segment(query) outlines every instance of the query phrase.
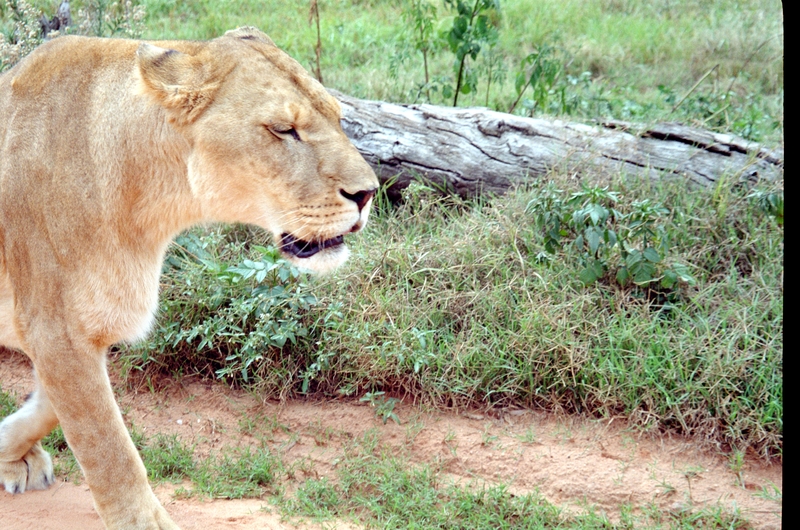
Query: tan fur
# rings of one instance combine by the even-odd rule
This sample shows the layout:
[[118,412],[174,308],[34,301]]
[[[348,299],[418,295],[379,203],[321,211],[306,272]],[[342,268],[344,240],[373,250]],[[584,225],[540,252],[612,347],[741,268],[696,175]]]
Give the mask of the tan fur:
[[[0,344],[23,350],[34,363],[38,387],[24,407],[0,423],[0,481],[10,493],[47,487],[53,481],[51,461],[38,442],[59,421],[92,491],[96,507],[107,528],[143,529],[176,528],[149,488],[144,467],[124,427],[106,372],[105,357],[110,344],[142,337],[150,328],[157,303],[159,274],[165,250],[174,234],[199,222],[214,221],[251,223],[264,227],[279,240],[285,234],[302,241],[323,242],[363,228],[378,180],[341,130],[339,104],[293,60],[276,47],[266,35],[252,28],[241,28],[209,42],[154,42],[62,37],[41,46],[14,68],[0,76]],[[344,245],[333,245],[308,258],[291,258],[303,267],[323,272],[340,264],[348,256]]]

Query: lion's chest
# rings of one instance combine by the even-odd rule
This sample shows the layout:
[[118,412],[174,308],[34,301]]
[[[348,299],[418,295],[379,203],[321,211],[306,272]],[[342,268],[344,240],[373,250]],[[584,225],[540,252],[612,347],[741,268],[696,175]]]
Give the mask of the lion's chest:
[[120,342],[131,342],[144,338],[153,326],[158,305],[158,290],[161,263],[143,263],[134,259],[129,260],[116,260],[112,263],[86,270],[80,285],[74,285],[70,297],[75,314],[79,315],[84,332],[96,344],[106,346]]

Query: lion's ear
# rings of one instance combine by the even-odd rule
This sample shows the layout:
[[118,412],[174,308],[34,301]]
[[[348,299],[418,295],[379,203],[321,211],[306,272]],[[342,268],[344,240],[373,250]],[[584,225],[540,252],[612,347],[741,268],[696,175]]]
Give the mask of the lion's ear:
[[174,50],[162,48],[143,42],[138,48],[136,56],[141,82],[141,91],[149,95],[166,109],[172,122],[181,125],[192,123],[212,101],[218,87],[219,76],[212,75],[211,65],[202,63],[197,57]]
[[253,40],[262,42],[274,46],[275,44],[270,37],[256,28],[251,26],[245,26],[236,29],[227,31],[224,35],[226,37],[231,37],[246,40]]

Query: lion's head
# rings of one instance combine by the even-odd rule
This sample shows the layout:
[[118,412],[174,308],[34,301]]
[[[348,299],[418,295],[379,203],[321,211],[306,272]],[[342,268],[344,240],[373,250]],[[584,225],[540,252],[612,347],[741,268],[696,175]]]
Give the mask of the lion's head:
[[346,137],[340,125],[341,111],[338,102],[295,61],[275,46],[268,36],[253,28],[241,28],[187,52],[143,43],[136,52],[141,89],[165,108],[170,122],[191,144],[187,175],[194,195],[200,200],[207,218],[225,222],[243,222],[261,226],[271,232],[285,256],[303,268],[323,272],[341,264],[349,255],[342,237],[364,227],[378,183],[375,174]]

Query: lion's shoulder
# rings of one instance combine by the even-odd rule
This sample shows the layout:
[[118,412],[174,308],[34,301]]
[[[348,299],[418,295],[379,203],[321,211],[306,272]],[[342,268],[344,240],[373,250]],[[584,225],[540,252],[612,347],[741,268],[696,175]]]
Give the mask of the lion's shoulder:
[[20,98],[31,99],[46,93],[51,98],[54,92],[47,87],[58,87],[60,93],[68,92],[70,87],[85,86],[91,80],[94,74],[108,68],[130,68],[133,63],[135,51],[137,47],[136,41],[117,39],[101,39],[77,36],[63,36],[44,43],[16,65],[3,76],[3,82],[9,83],[12,96]]

